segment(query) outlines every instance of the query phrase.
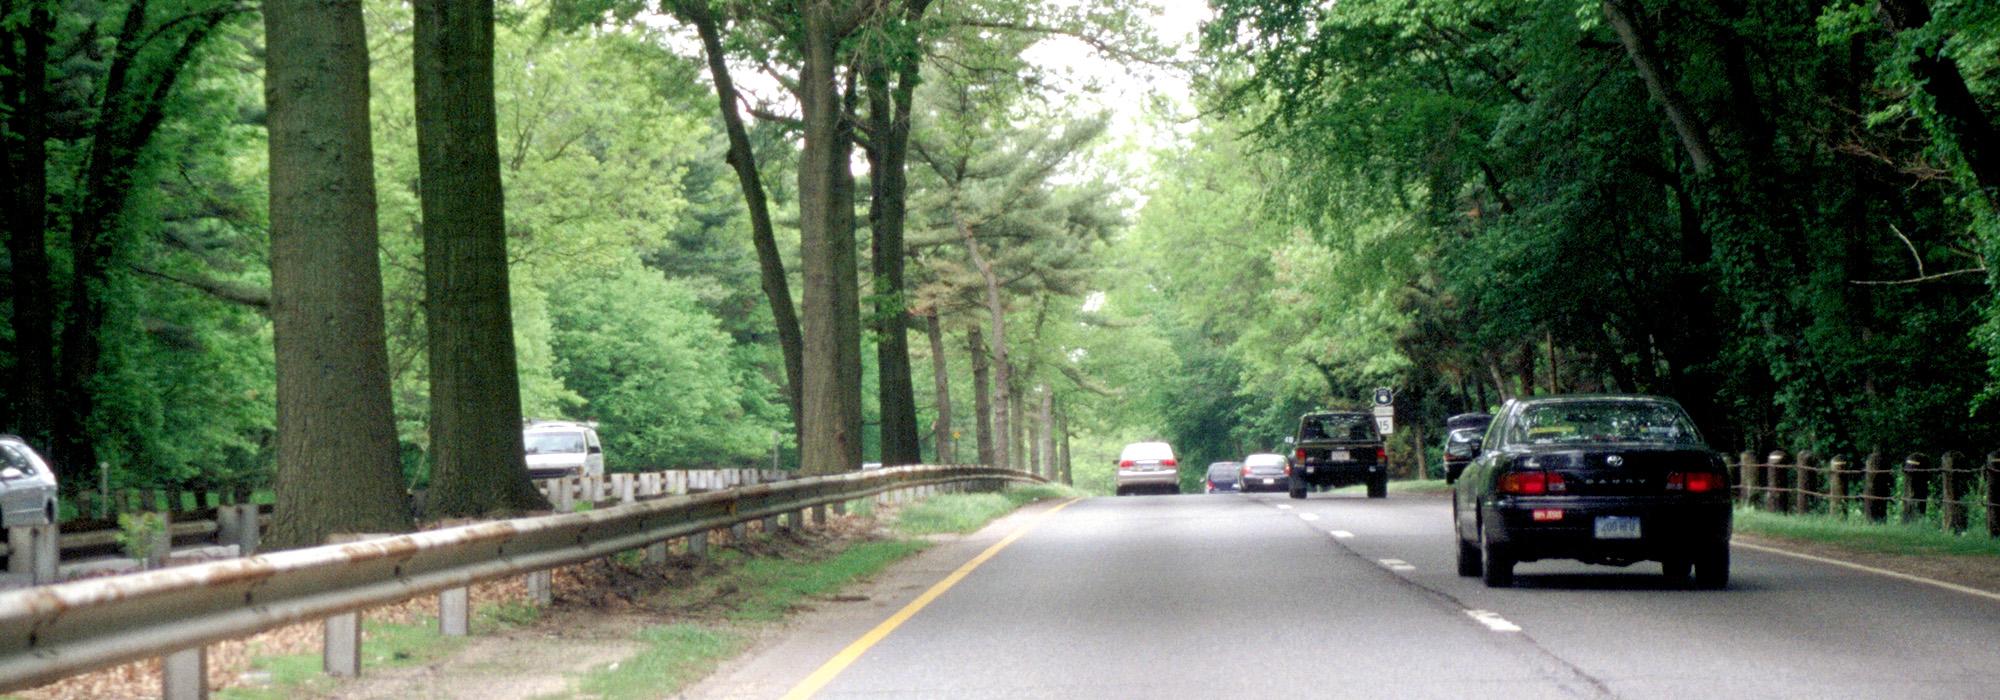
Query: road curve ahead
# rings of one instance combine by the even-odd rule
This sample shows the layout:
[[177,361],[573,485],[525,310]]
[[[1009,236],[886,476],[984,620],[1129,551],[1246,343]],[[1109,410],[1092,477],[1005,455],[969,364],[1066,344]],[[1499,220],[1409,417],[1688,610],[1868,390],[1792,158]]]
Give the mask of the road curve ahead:
[[[1454,574],[1447,499],[1401,495],[1386,500],[1320,495],[1303,502],[1262,494],[1089,499],[1036,520],[1032,514],[1003,521],[990,530],[1034,525],[856,656],[813,695],[825,698],[1142,698],[1291,697],[1967,698],[2000,696],[2000,601],[1740,547],[1727,591],[1669,590],[1651,563],[1620,569],[1544,561],[1521,566],[1519,587],[1496,591]],[[777,697],[794,688],[874,626],[1007,533],[988,532],[966,544],[927,554],[956,558],[896,574],[925,585],[901,585],[892,600],[857,610],[868,624],[808,621],[693,694],[708,697]]]

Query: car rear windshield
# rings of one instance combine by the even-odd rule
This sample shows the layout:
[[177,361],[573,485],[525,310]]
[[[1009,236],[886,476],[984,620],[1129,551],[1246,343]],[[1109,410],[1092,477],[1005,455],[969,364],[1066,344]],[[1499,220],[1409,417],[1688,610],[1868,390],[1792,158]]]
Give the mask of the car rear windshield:
[[1125,447],[1121,454],[1121,460],[1165,460],[1173,458],[1172,450],[1167,443],[1157,442],[1149,443],[1134,443]]
[[1242,465],[1234,462],[1221,462],[1219,463],[1212,463],[1208,468],[1208,475],[1211,479],[1223,476],[1233,476]]
[[525,451],[527,455],[581,453],[585,452],[585,435],[581,432],[542,432],[524,434]]
[[1303,419],[1299,439],[1304,440],[1332,440],[1371,441],[1376,439],[1375,425],[1371,416],[1364,414],[1324,414],[1307,416]]
[[1685,413],[1670,403],[1650,401],[1567,401],[1525,407],[1511,425],[1507,438],[1510,443],[1525,444],[1665,443],[1670,444],[1701,445],[1701,439]]
[[1256,454],[1248,456],[1245,460],[1246,464],[1253,467],[1284,466],[1285,459],[1282,455],[1272,454]]

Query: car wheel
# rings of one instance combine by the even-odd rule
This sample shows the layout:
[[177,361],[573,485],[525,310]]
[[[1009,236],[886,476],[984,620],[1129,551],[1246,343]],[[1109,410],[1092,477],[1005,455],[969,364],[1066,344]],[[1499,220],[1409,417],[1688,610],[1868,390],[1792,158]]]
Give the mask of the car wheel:
[[1128,495],[1128,490],[1123,487],[1115,487],[1115,496],[1122,497]]
[[1662,573],[1669,583],[1677,585],[1686,583],[1693,567],[1692,561],[1684,555],[1676,555],[1661,561]]
[[1307,496],[1306,483],[1301,479],[1296,477],[1292,477],[1289,482],[1289,497],[1293,499],[1305,499]]
[[1730,553],[1727,541],[1706,546],[1701,552],[1697,554],[1693,563],[1695,584],[1698,588],[1717,590],[1727,588],[1730,572]]
[[1367,497],[1373,499],[1386,498],[1387,492],[1387,478],[1386,474],[1381,474],[1369,478],[1367,482]]
[[1489,587],[1511,587],[1514,581],[1513,569],[1516,562],[1503,546],[1490,542],[1486,536],[1482,524],[1480,532],[1481,573],[1484,584]]
[[1479,548],[1473,544],[1454,537],[1457,547],[1457,571],[1460,576],[1472,577],[1481,575],[1483,570],[1482,565],[1482,554]]

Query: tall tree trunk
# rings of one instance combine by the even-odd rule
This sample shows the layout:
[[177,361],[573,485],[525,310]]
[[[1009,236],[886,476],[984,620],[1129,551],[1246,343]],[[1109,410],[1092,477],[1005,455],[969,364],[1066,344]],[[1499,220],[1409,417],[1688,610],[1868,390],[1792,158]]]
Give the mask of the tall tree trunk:
[[994,445],[993,416],[988,352],[989,348],[976,324],[968,329],[967,335],[972,373],[974,397],[974,428],[978,463],[985,466],[1004,466],[997,459]]
[[[0,40],[0,186],[7,194],[4,218],[7,251],[11,265],[10,283],[12,335],[8,354],[15,360],[6,394],[7,428],[41,450],[50,450],[55,409],[52,381],[55,375],[55,305],[49,258],[46,247],[48,128],[49,98],[46,69],[54,21],[46,0],[31,0],[25,23],[10,39]],[[86,467],[58,463],[55,467],[69,486]]]
[[[1934,111],[1941,117],[1989,204],[2000,206],[2000,129],[1970,89],[1956,60],[1942,52],[1948,34],[1941,34],[1927,44],[1916,47],[1916,56],[1909,68],[1932,99]],[[1878,0],[1877,9],[1885,26],[1893,32],[1899,33],[1923,27],[1931,21],[1932,14],[1925,0]]]
[[939,311],[933,308],[926,318],[927,334],[931,351],[936,409],[936,421],[934,425],[935,459],[942,464],[957,463],[956,453],[952,438],[952,406],[950,394],[950,385]]
[[861,414],[857,272],[852,207],[847,141],[844,135],[842,93],[836,79],[837,18],[830,3],[805,3],[800,46],[803,60],[797,88],[803,125],[803,141],[798,167],[803,293],[803,352],[801,472],[811,475],[830,474],[857,469],[861,460]]
[[[921,61],[912,55],[901,60],[894,89],[889,85],[889,68],[882,58],[872,61],[868,71],[869,120],[874,143],[868,151],[871,177],[870,217],[874,307],[872,316],[877,333],[878,393],[882,427],[881,446],[884,465],[914,464],[922,460],[907,339],[908,317],[904,278],[905,261],[904,238],[907,193],[906,176],[912,95]],[[927,1],[912,2],[915,14],[920,16]]]
[[1008,417],[1009,432],[1007,436],[1009,454],[1013,457],[1011,468],[1025,472],[1030,468],[1028,444],[1026,437],[1027,429],[1025,417],[1024,396],[1018,388],[1009,389],[1007,402],[1005,406]]
[[427,517],[486,515],[549,507],[529,479],[523,453],[519,377],[512,324],[503,196],[498,153],[493,76],[493,0],[414,0],[414,76],[426,290],[425,311],[429,357],[431,486],[427,499]]
[[785,389],[796,438],[803,444],[802,393],[803,340],[800,322],[792,300],[787,274],[776,240],[766,192],[752,146],[738,106],[738,95],[728,68],[716,21],[705,2],[675,2],[674,13],[694,25],[703,44],[711,77],[715,87],[728,144],[727,161],[737,176],[750,221],[753,245],[757,253],[761,286],[771,310],[785,368]]
[[399,464],[386,351],[370,129],[367,39],[360,0],[271,0],[263,5],[268,50],[265,56],[269,138],[272,305],[277,385],[278,464],[275,518],[268,542],[281,547],[313,545],[335,532],[391,532],[409,529],[410,521]]
[[974,232],[954,213],[954,223],[965,243],[970,257],[984,282],[986,304],[991,326],[991,334],[988,339],[992,374],[993,401],[998,408],[992,414],[992,431],[995,436],[992,465],[1014,467],[1014,434],[1010,428],[1013,423],[1010,409],[1012,405],[1011,370],[1008,357],[1005,308],[1000,281],[991,264],[980,250]]
[[1038,432],[1036,454],[1040,456],[1036,461],[1036,472],[1046,476],[1055,475],[1056,451],[1053,442],[1053,434],[1055,429],[1053,393],[1045,383],[1039,387],[1039,412],[1037,424]]
[[1057,433],[1060,437],[1059,446],[1058,470],[1060,482],[1066,485],[1072,484],[1071,434],[1069,428],[1069,418],[1066,406],[1057,413]]
[[1684,98],[1660,57],[1647,28],[1640,25],[1627,0],[1602,0],[1602,10],[1621,42],[1652,97],[1661,104],[1698,173],[1708,174],[1720,166],[1720,157],[1700,118]]

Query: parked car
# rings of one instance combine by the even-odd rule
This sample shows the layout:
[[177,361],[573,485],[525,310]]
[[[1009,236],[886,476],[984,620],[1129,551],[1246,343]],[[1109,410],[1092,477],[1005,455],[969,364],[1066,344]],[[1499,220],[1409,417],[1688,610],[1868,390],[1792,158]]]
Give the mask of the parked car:
[[1456,481],[1475,455],[1493,418],[1489,413],[1467,413],[1452,416],[1446,420],[1445,441],[1442,452],[1445,469],[1445,479],[1448,484]]
[[58,483],[54,472],[35,450],[18,437],[11,435],[0,435],[0,526],[9,527],[55,523],[57,516]]
[[1221,493],[1236,492],[1240,490],[1239,471],[1243,465],[1239,462],[1214,462],[1209,465],[1207,471],[1205,479],[1205,493]]
[[1293,438],[1294,456],[1288,487],[1290,498],[1305,499],[1309,490],[1321,490],[1360,483],[1366,483],[1368,498],[1385,498],[1387,485],[1386,450],[1371,413],[1351,411],[1309,413],[1301,417],[1297,433]]
[[1454,514],[1459,574],[1483,577],[1487,586],[1511,586],[1516,563],[1546,559],[1573,559],[1592,564],[1624,566],[1641,561],[1659,561],[1666,577],[1706,588],[1725,588],[1729,577],[1732,518],[1729,478],[1723,457],[1705,444],[1684,409],[1670,399],[1648,396],[1590,395],[1534,398],[1507,402],[1487,432],[1478,454],[1454,486]]
[[565,421],[535,421],[523,429],[525,455],[530,477],[537,479],[576,476],[602,476],[605,468],[604,452],[593,423]]
[[1177,461],[1170,445],[1165,442],[1139,442],[1125,445],[1117,461],[1116,493],[1121,496],[1140,491],[1154,491],[1172,494],[1180,493]]
[[1281,491],[1289,489],[1289,463],[1284,455],[1272,453],[1260,453],[1246,456],[1241,467],[1242,490],[1246,492],[1255,491]]

